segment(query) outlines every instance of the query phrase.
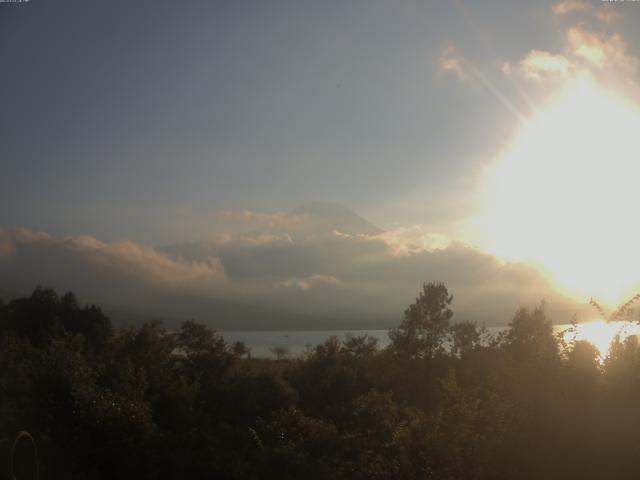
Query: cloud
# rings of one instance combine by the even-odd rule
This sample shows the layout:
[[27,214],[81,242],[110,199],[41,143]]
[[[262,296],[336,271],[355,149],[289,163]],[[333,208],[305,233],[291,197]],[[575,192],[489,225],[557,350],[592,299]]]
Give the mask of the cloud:
[[596,18],[606,23],[611,23],[618,20],[622,18],[622,15],[618,11],[614,10],[615,7],[603,1],[597,9],[595,13]]
[[[523,264],[504,264],[492,256],[463,244],[454,242],[423,225],[411,225],[374,233],[367,222],[340,223],[341,217],[329,217],[317,222],[313,234],[294,237],[283,232],[270,237],[229,234],[224,240],[201,241],[157,248],[130,241],[104,242],[92,236],[59,237],[29,230],[0,230],[0,291],[27,291],[39,283],[62,290],[73,290],[85,299],[148,315],[198,319],[212,322],[216,328],[364,328],[393,326],[425,281],[445,281],[456,298],[456,318],[493,324],[506,323],[515,309],[546,297],[553,309],[554,301],[563,308],[558,315],[571,314],[575,305],[558,296],[540,274]],[[357,226],[362,229],[342,232],[339,227]]]
[[[55,279],[66,278],[79,287],[86,283],[86,278],[107,277],[109,281],[136,282],[173,287],[218,283],[224,280],[225,274],[218,258],[208,257],[196,262],[187,261],[178,257],[172,257],[157,249],[129,241],[103,242],[91,236],[85,235],[79,236],[57,237],[41,232],[35,232],[25,229],[0,230],[0,242],[4,255],[0,260],[4,272],[14,271],[19,276],[38,270],[48,279],[53,279],[52,283],[57,283]],[[46,280],[33,275],[33,281],[38,282]],[[69,288],[75,285],[64,285]]]
[[15,248],[13,244],[9,238],[2,238],[0,234],[0,259],[3,257],[9,257],[15,253]]
[[553,13],[557,15],[564,15],[573,12],[582,12],[586,11],[590,8],[590,4],[588,2],[579,0],[567,0],[553,5],[552,8]]
[[[587,74],[596,78],[603,84],[618,89],[636,85],[635,80],[638,73],[640,62],[638,57],[629,52],[628,44],[619,33],[607,34],[590,30],[582,26],[576,26],[568,29],[566,35],[566,45],[562,53],[556,53],[535,49],[530,50],[515,66],[509,62],[504,62],[501,67],[502,73],[506,76],[519,75],[522,79],[545,83],[563,81],[570,77],[576,77]],[[569,9],[572,4],[563,6]]]
[[169,285],[177,285],[214,280],[220,280],[224,278],[224,271],[218,259],[214,257],[205,258],[200,262],[189,262],[179,258],[173,258],[151,247],[140,245],[130,241],[121,241],[110,243],[105,243],[89,236],[71,237],[64,240],[66,248],[84,256],[87,260],[102,269],[115,269],[124,275],[151,282]]
[[561,306],[555,312],[563,319],[575,311],[576,304],[559,296],[544,278],[532,268],[516,263],[504,264],[492,256],[463,244],[454,242],[422,225],[410,225],[376,233],[345,233],[336,228],[276,245],[251,245],[247,243],[202,243],[197,246],[178,245],[170,248],[188,258],[216,255],[220,258],[228,278],[237,291],[246,291],[250,284],[253,292],[243,297],[246,303],[260,300],[271,305],[277,304],[297,313],[302,317],[313,312],[328,321],[335,318],[364,318],[370,323],[392,325],[413,298],[424,281],[445,281],[456,297],[457,318],[475,320],[490,324],[505,323],[518,306],[534,303],[545,297],[554,307]]
[[571,65],[568,59],[562,55],[549,53],[549,52],[538,50],[531,50],[520,63],[520,67],[525,77],[527,78],[539,80],[542,78],[550,76],[557,77],[565,77],[568,75]]
[[286,233],[279,234],[273,233],[236,234],[230,232],[226,232],[215,237],[215,241],[221,245],[230,244],[238,245],[239,244],[253,246],[261,246],[274,245],[289,244],[293,242],[293,239],[290,234]]
[[289,214],[280,212],[274,213],[263,213],[245,210],[241,212],[223,211],[216,212],[215,217],[219,221],[227,223],[231,222],[235,222],[270,228],[295,226],[303,224],[308,220],[308,216],[303,214]]
[[293,278],[284,280],[279,283],[279,286],[286,288],[297,288],[303,290],[308,290],[318,285],[335,284],[339,283],[339,280],[335,277],[330,275],[314,274],[303,278]]
[[606,23],[610,23],[621,18],[621,14],[615,10],[616,6],[602,1],[597,3],[585,0],[566,0],[552,5],[552,12],[558,16],[562,16],[574,13],[587,15],[597,19]]
[[377,234],[363,234],[351,235],[335,230],[334,235],[345,238],[357,239],[367,241],[378,242],[386,246],[393,257],[400,257],[412,255],[423,252],[431,252],[445,248],[452,242],[445,236],[440,234],[429,232],[426,225],[415,225],[400,227]]
[[452,73],[456,75],[458,79],[464,79],[466,76],[463,66],[463,60],[454,47],[446,47],[439,57],[439,68],[442,73]]
[[628,72],[636,72],[638,65],[638,58],[632,55],[627,52],[627,45],[621,34],[615,33],[608,37],[602,34],[589,31],[581,27],[573,27],[567,32],[568,46],[570,53],[584,61],[591,66],[599,69],[606,68],[611,68],[622,69]]

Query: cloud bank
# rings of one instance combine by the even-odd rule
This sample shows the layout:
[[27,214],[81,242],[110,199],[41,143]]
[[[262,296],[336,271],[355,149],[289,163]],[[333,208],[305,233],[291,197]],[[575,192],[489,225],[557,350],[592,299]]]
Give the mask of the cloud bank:
[[229,232],[217,238],[162,247],[145,246],[130,241],[104,242],[90,236],[62,237],[22,229],[0,231],[0,289],[7,291],[27,291],[38,283],[62,290],[72,289],[88,301],[103,302],[123,310],[165,316],[200,319],[222,329],[311,328],[354,328],[389,327],[398,321],[425,281],[445,281],[454,295],[457,320],[474,320],[491,325],[507,323],[516,307],[546,299],[563,322],[580,307],[556,294],[537,272],[523,264],[501,263],[495,258],[469,246],[426,231],[424,226],[414,225],[386,231],[378,229],[348,210],[332,206],[324,211],[316,205],[310,213],[285,215],[276,222],[265,222],[266,214],[240,214],[256,228],[250,233]]
[[569,0],[553,5],[552,11],[555,16],[570,23],[564,27],[565,48],[558,52],[554,52],[533,48],[516,62],[503,62],[501,69],[504,74],[509,77],[516,75],[527,80],[551,82],[562,81],[572,75],[590,74],[606,85],[619,86],[635,86],[639,63],[638,57],[631,52],[629,45],[621,33],[617,31],[614,24],[621,16],[615,3]]

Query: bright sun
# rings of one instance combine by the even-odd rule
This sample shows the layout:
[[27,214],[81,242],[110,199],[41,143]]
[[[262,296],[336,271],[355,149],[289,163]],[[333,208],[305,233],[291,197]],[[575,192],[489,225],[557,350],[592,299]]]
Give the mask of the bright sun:
[[558,326],[557,329],[564,332],[564,340],[568,342],[575,340],[587,341],[596,347],[602,359],[606,358],[608,352],[615,337],[618,336],[622,340],[632,335],[640,335],[640,327],[637,323],[623,322],[607,322],[600,320],[595,320],[588,322],[578,324],[574,333],[567,329],[567,325]]
[[501,258],[533,261],[560,289],[577,298],[592,297],[613,306],[627,297],[639,283],[640,222],[634,211],[640,200],[640,148],[640,111],[632,102],[605,90],[586,76],[568,83],[543,111],[525,123],[512,144],[490,171],[487,180],[487,201],[485,217],[487,248]]

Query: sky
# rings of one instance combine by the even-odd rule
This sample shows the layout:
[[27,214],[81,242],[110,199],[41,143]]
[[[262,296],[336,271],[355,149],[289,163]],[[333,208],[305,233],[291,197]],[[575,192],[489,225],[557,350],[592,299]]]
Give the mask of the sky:
[[425,281],[446,280],[458,300],[462,318],[503,324],[516,306],[546,298],[563,316],[579,310],[591,295],[615,303],[640,285],[633,270],[638,229],[628,223],[638,171],[633,157],[637,125],[640,3],[585,1],[272,1],[31,1],[0,4],[0,168],[0,290],[11,292],[27,290],[38,284],[79,291],[82,298],[140,312],[212,319],[230,327],[255,328],[255,311],[270,311],[263,328],[283,323],[350,325],[399,317]]

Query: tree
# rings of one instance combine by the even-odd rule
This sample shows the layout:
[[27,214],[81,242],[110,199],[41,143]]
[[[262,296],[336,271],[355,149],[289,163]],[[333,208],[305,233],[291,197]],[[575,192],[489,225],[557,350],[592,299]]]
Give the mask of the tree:
[[285,358],[289,355],[290,351],[289,350],[286,346],[277,345],[270,348],[270,352],[276,357],[276,360],[281,360]]
[[110,319],[104,314],[100,308],[94,305],[82,307],[81,308],[74,293],[68,292],[59,298],[59,313],[62,324],[66,331],[73,334],[81,334],[92,349],[99,349],[103,347],[109,338],[113,337],[113,330]]
[[101,349],[113,334],[111,323],[110,319],[95,305],[81,307],[73,293],[69,292],[60,296],[52,289],[37,287],[29,297],[15,299],[3,308],[0,317],[0,331],[9,332],[26,337],[35,344],[46,344],[54,337],[66,334],[81,335],[90,348],[97,350]]
[[190,354],[201,354],[207,352],[221,352],[226,350],[227,346],[222,337],[205,325],[204,325],[193,320],[189,320],[182,323],[178,332],[178,340],[180,347],[184,349],[185,353]]
[[349,333],[343,343],[342,349],[342,353],[357,358],[365,358],[373,356],[377,351],[378,339],[372,336],[367,334],[360,336],[355,336]]
[[545,303],[542,302],[532,310],[528,308],[520,308],[516,313],[509,325],[509,329],[506,333],[506,343],[508,347],[518,359],[557,360],[559,357],[559,349],[558,340],[553,333],[553,326],[551,321],[547,318],[545,310]]
[[461,322],[455,324],[450,327],[452,345],[451,346],[451,351],[453,355],[462,357],[470,351],[480,343],[482,330],[478,329],[475,323],[467,322]]
[[573,342],[573,347],[567,354],[567,371],[568,379],[566,383],[569,388],[583,401],[588,398],[595,389],[600,373],[600,355],[598,349],[592,344],[583,340]]
[[251,358],[251,349],[242,341],[237,341],[233,343],[232,348],[233,353],[236,357],[240,358],[246,355],[249,358]]
[[450,308],[453,298],[449,293],[445,285],[440,282],[424,283],[422,290],[414,303],[405,310],[404,319],[400,326],[390,331],[391,347],[395,354],[413,358],[431,358],[443,352],[443,347],[449,328],[449,322],[453,315]]

